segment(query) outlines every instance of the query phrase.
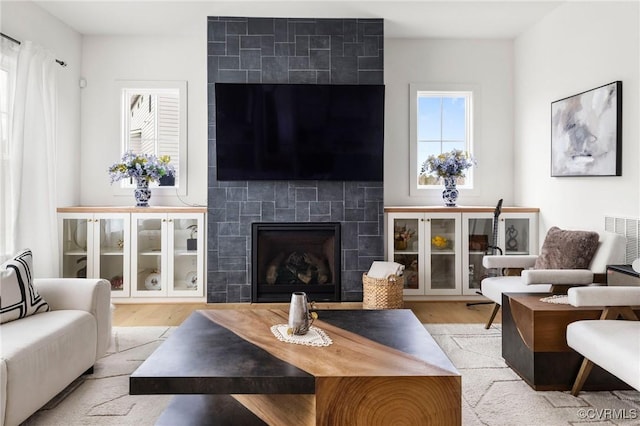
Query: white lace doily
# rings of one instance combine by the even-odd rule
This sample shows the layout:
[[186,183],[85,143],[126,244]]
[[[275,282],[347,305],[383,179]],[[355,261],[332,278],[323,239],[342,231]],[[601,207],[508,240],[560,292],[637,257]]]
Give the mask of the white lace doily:
[[291,335],[287,334],[288,324],[278,324],[271,327],[271,331],[277,339],[284,342],[310,346],[323,347],[331,345],[332,341],[323,330],[313,326],[311,326],[308,332],[304,335]]
[[569,304],[567,295],[555,295],[546,297],[540,299],[540,301],[547,303],[562,304]]

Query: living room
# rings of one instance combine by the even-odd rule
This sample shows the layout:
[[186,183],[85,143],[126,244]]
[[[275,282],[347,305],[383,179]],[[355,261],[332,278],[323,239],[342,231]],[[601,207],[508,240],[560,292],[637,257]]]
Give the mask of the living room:
[[[155,3],[144,19],[134,23],[122,15],[126,5],[87,2],[2,2],[2,32],[18,40],[31,40],[51,50],[69,65],[58,70],[57,207],[133,205],[133,196],[113,190],[106,169],[121,156],[118,97],[115,84],[116,80],[187,81],[188,91],[187,192],[178,197],[167,191],[153,191],[152,206],[208,205],[212,194],[208,176],[212,152],[209,148],[210,132],[207,50],[207,16],[222,16],[384,19],[385,136],[383,206],[441,206],[441,190],[433,190],[424,195],[411,195],[409,107],[411,83],[479,84],[480,92],[474,156],[477,161],[474,190],[460,189],[460,205],[493,206],[501,198],[506,206],[538,207],[538,232],[539,247],[551,225],[569,229],[603,230],[606,216],[636,218],[640,216],[638,127],[639,99],[640,28],[638,2],[467,2],[448,5],[438,2],[408,2],[397,5],[355,2],[289,2],[273,4],[265,2],[192,3],[192,13],[177,13],[184,6],[177,3]],[[551,102],[615,81],[623,81],[622,176],[598,177],[551,177],[550,172]],[[402,22],[392,10],[396,8],[424,18],[424,22]],[[84,10],[101,19],[81,23]],[[172,25],[157,29],[152,22],[172,21]]]
[[[549,226],[582,229],[602,229],[605,215],[637,218],[640,201],[635,187],[640,178],[634,165],[639,153],[635,142],[639,133],[634,119],[637,111],[636,89],[637,77],[635,14],[626,12],[635,2],[603,3],[530,4],[506,2],[485,13],[481,4],[453,13],[453,20],[473,21],[480,12],[502,22],[510,10],[522,23],[517,31],[509,29],[511,36],[500,38],[481,25],[477,39],[469,33],[471,25],[456,25],[459,36],[447,29],[451,24],[437,26],[441,33],[419,39],[400,23],[390,37],[393,21],[385,23],[385,102],[386,106],[383,199],[383,206],[441,205],[440,191],[432,190],[410,196],[410,150],[408,112],[409,100],[408,85],[415,82],[479,83],[481,94],[473,156],[478,160],[473,172],[477,183],[473,190],[461,189],[460,204],[493,206],[502,197],[505,206],[526,206],[540,209],[538,230],[541,242]],[[102,172],[121,157],[117,80],[182,81],[188,82],[187,163],[188,192],[178,198],[170,192],[155,191],[151,204],[174,206],[186,204],[205,206],[211,196],[207,180],[209,136],[207,86],[206,25],[191,21],[205,20],[213,12],[197,10],[173,27],[141,35],[134,29],[91,31],[82,35],[32,2],[6,2],[3,6],[3,31],[14,38],[40,42],[71,65],[58,71],[60,104],[58,109],[57,206],[127,206],[127,192],[117,191]],[[613,81],[624,81],[622,176],[610,177],[557,178],[549,176],[550,103]],[[95,15],[118,12],[116,6],[99,6],[90,2],[71,6],[71,16],[80,16],[74,11],[81,6]],[[599,16],[600,27],[595,32],[587,19],[574,19],[591,13]],[[297,4],[301,16],[313,16],[314,11]],[[171,16],[171,3],[162,3],[165,15]],[[588,54],[598,50],[598,61],[591,60]],[[242,16],[239,10],[230,9],[229,15]],[[419,7],[435,7],[428,1]],[[87,87],[79,88],[81,78]],[[59,3],[47,2],[51,8]],[[179,31],[174,37],[168,31]],[[68,162],[80,167],[67,167]]]

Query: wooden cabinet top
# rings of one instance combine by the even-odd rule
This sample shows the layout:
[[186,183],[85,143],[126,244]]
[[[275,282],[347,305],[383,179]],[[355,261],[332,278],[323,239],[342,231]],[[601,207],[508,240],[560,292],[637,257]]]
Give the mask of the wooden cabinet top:
[[[487,206],[458,206],[454,207],[438,206],[384,206],[384,213],[474,213],[483,212],[492,213],[495,211],[495,207]],[[503,206],[501,211],[504,213],[539,213],[539,208],[525,207],[505,207]]]
[[57,208],[57,213],[207,213],[207,207],[174,206],[152,206],[148,207],[110,206],[71,206],[69,207],[61,207]]

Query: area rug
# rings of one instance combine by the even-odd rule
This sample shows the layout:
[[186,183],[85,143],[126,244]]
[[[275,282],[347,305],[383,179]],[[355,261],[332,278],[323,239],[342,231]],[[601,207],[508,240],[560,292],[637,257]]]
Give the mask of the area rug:
[[[535,392],[506,366],[501,356],[501,332],[499,324],[486,331],[483,324],[425,324],[425,326],[462,374],[462,413],[463,425],[510,425],[552,426],[557,425],[640,425],[640,391],[582,392],[579,397],[573,397],[567,392]],[[95,366],[94,373],[81,377],[26,421],[22,426],[46,425],[51,426],[95,425],[140,426],[153,425],[169,402],[170,396],[129,395],[128,376],[171,334],[172,327],[114,327],[112,343],[107,354]]]
[[95,364],[93,374],[83,375],[27,420],[20,426],[33,426],[37,425],[50,426],[94,425],[98,426],[107,425],[121,426],[134,425],[138,426],[153,425],[171,399],[168,395],[149,395],[133,396],[129,395],[129,376],[170,334],[174,327],[114,327],[112,341],[106,355]]
[[533,390],[515,373],[506,365],[501,355],[501,325],[494,325],[486,331],[483,324],[424,324],[426,328],[438,343],[462,375],[462,389],[463,393],[462,410],[463,425],[503,425],[507,426],[524,425],[548,426],[563,425],[640,425],[640,391],[582,392],[575,398],[568,392],[549,391],[545,392]]

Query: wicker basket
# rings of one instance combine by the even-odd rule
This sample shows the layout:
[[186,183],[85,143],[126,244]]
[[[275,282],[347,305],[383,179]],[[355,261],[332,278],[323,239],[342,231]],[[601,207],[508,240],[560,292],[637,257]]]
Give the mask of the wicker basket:
[[403,297],[404,277],[392,275],[387,279],[369,278],[365,272],[363,275],[363,309],[397,309],[403,307]]

